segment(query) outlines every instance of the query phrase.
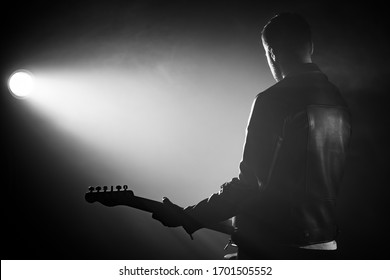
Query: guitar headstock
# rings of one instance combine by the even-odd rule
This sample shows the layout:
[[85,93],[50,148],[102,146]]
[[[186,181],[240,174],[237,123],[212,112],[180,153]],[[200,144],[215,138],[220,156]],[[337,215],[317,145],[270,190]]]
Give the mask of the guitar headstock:
[[99,202],[104,205],[110,207],[120,205],[127,205],[129,200],[134,196],[133,191],[129,190],[127,185],[121,186],[117,185],[114,191],[114,186],[109,187],[107,186],[99,187],[101,186],[91,187],[88,188],[89,192],[85,193],[85,200],[90,203]]

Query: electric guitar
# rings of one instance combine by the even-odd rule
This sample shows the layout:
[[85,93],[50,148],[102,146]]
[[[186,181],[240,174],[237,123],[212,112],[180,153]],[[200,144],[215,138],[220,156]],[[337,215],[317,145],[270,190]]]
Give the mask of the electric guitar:
[[[87,188],[90,191],[85,194],[85,200],[90,203],[98,202],[108,207],[111,207],[121,205],[130,207],[134,208],[151,213],[160,211],[163,206],[162,202],[149,199],[137,196],[135,196],[133,191],[128,189],[128,185],[121,186],[117,185],[114,190],[114,186],[111,186],[110,189],[106,186],[100,187],[101,186]],[[230,235],[232,234],[235,228],[226,221],[212,225],[205,227],[205,228]]]

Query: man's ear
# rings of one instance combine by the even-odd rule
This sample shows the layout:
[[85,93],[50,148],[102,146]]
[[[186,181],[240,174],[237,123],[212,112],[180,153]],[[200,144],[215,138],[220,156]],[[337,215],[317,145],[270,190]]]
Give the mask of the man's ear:
[[275,63],[276,60],[274,50],[273,48],[269,48],[269,53],[271,58]]

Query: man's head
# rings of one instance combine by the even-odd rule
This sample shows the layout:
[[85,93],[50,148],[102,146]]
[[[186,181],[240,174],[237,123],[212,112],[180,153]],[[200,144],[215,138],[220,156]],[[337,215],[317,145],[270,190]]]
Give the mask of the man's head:
[[292,67],[296,64],[311,62],[311,56],[313,51],[313,47],[310,27],[304,18],[297,14],[293,13],[282,13],[273,17],[264,27],[262,33],[262,40],[269,66],[274,77],[278,82],[285,76],[288,69]]

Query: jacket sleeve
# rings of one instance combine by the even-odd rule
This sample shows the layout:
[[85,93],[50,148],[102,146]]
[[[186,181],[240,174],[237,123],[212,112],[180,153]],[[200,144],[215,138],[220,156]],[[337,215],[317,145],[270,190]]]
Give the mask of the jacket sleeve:
[[219,192],[213,194],[208,198],[201,201],[196,205],[185,208],[184,210],[188,217],[190,222],[185,227],[188,232],[193,232],[203,227],[223,221],[239,214],[242,207],[247,201],[257,195],[263,184],[266,182],[270,167],[272,154],[275,144],[275,134],[272,130],[273,125],[272,120],[269,115],[269,109],[260,102],[259,95],[254,101],[248,124],[242,160],[240,164],[240,172],[238,178],[234,178],[229,182],[222,185]]
[[260,190],[265,189],[272,171],[272,166],[276,148],[280,139],[283,135],[283,129],[284,119],[281,110],[269,96],[260,94],[256,98],[252,107],[251,116],[247,127],[246,136],[242,159],[240,163],[240,170],[239,179],[244,183]]
[[238,178],[234,178],[229,182],[225,183],[220,187],[220,191],[211,195],[210,197],[201,201],[197,205],[186,207],[184,211],[187,217],[187,223],[183,225],[188,233],[192,233],[199,229],[228,219],[236,215],[242,202],[247,200],[253,196],[254,192],[253,188],[242,184],[242,183]]

